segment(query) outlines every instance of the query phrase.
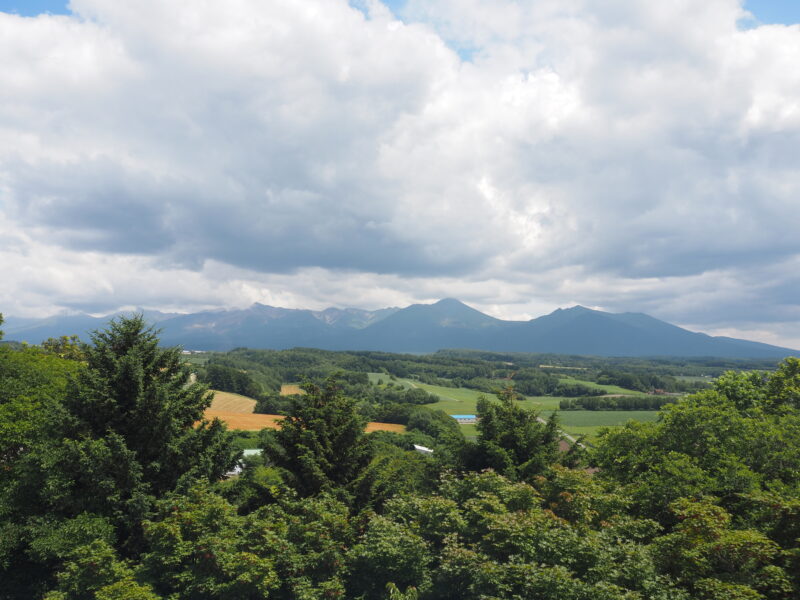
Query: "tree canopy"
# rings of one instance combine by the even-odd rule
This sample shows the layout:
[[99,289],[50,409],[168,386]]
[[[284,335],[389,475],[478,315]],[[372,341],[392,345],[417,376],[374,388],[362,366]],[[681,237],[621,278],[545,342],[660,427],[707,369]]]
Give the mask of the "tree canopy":
[[[567,456],[559,450],[559,422],[523,408],[510,387],[479,403],[477,436],[466,439],[453,418],[417,403],[422,394],[364,406],[369,396],[351,397],[345,392],[369,385],[362,373],[305,385],[306,394],[292,397],[280,429],[260,434],[264,453],[243,460],[223,424],[202,418],[211,398],[205,385],[194,383],[179,349],[161,347],[157,333],[138,316],[117,319],[94,335],[78,361],[53,347],[0,348],[0,600],[255,600],[259,599],[446,600],[789,600],[800,597],[800,360],[788,359],[772,372],[725,372],[710,389],[662,406],[656,423],[631,423],[604,431],[593,449]],[[364,433],[367,409],[406,420],[410,433]],[[246,381],[221,368],[215,374],[241,384]],[[433,449],[433,455],[413,450],[423,440]],[[470,362],[452,373],[470,373]]]

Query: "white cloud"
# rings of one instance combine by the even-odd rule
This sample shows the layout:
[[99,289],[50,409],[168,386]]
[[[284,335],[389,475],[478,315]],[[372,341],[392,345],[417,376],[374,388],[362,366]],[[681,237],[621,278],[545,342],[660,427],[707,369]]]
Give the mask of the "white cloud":
[[41,313],[64,307],[106,309],[132,304],[174,309],[243,305],[256,301],[291,306],[379,306],[455,296],[503,317],[527,317],[575,302],[617,310],[640,310],[699,328],[753,332],[764,339],[800,346],[800,331],[791,329],[798,283],[789,269],[800,255],[796,224],[800,222],[798,145],[800,138],[800,26],[737,27],[746,14],[737,0],[644,3],[634,0],[409,0],[401,23],[377,1],[367,3],[366,15],[343,0],[194,2],[72,0],[73,16],[23,18],[0,13],[0,261],[6,266],[0,308],[7,313]]

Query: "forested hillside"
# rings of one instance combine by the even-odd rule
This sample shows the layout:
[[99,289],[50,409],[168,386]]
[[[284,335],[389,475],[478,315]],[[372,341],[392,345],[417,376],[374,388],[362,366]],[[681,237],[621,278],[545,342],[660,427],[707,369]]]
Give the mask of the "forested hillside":
[[[280,429],[260,432],[261,455],[243,459],[222,423],[201,418],[211,399],[204,382],[192,383],[192,369],[178,349],[160,347],[156,333],[136,317],[116,320],[84,347],[64,341],[38,347],[0,348],[0,599],[15,599],[346,599],[741,600],[789,600],[800,596],[800,359],[788,358],[773,371],[727,372],[715,378],[713,386],[664,405],[654,423],[631,423],[601,433],[593,449],[563,443],[557,415],[542,420],[521,402],[513,382],[551,382],[565,370],[591,384],[634,374],[642,385],[652,385],[641,368],[619,369],[612,364],[573,366],[563,359],[438,355],[430,357],[300,351],[263,355],[244,350],[214,357],[201,368],[202,379],[251,392],[262,402],[275,401],[276,384],[305,380],[304,393],[279,400],[287,417]],[[409,434],[364,433],[363,389],[366,372],[398,377],[402,371],[438,381],[491,382],[497,393],[478,400],[476,437],[466,438],[451,418],[427,406],[425,393],[388,389],[394,400],[374,399],[374,405],[412,406],[417,424]],[[422,454],[413,447],[422,440],[434,452]],[[238,475],[228,475],[242,461],[245,469]],[[329,374],[342,370],[341,382]]]

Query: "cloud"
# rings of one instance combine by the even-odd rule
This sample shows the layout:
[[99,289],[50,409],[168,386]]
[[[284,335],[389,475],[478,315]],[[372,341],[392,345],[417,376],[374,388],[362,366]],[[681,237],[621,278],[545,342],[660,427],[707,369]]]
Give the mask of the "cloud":
[[785,326],[797,317],[791,267],[798,261],[800,104],[800,26],[738,27],[747,15],[736,0],[654,3],[625,0],[408,0],[399,20],[377,0],[352,6],[343,0],[195,2],[72,0],[73,16],[0,17],[0,156],[0,258],[12,268],[0,294],[2,311],[35,313],[65,308],[113,309],[132,304],[174,309],[243,305],[253,301],[319,308],[332,304],[372,307],[455,296],[504,317],[525,317],[575,302],[616,310],[640,310],[698,328],[755,331],[800,345],[800,333]]

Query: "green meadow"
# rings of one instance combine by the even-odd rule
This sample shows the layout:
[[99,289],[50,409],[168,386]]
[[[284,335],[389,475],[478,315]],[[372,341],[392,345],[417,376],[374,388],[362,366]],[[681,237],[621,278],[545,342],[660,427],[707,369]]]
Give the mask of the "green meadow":
[[[521,406],[538,410],[544,419],[557,410],[562,429],[574,437],[585,435],[588,441],[593,441],[600,428],[621,425],[630,420],[647,422],[656,420],[658,411],[558,411],[559,401],[564,398],[544,396],[546,397],[528,397],[520,402]],[[488,394],[465,388],[454,388],[425,384],[406,379],[396,381],[410,387],[417,387],[439,396],[440,401],[428,406],[442,410],[449,414],[475,414],[478,396]],[[597,388],[607,394],[632,394],[636,393],[617,386],[609,386],[580,381],[567,377],[560,380],[565,383],[578,383]],[[476,435],[475,425],[461,425],[465,435],[470,436]],[[386,382],[387,377],[383,376]]]
[[641,395],[641,392],[639,392],[613,385],[609,385],[599,384],[595,382],[587,381],[582,380],[567,376],[559,377],[560,383],[570,385],[581,385],[588,388],[595,389],[604,394],[617,395],[617,394],[626,395]]

